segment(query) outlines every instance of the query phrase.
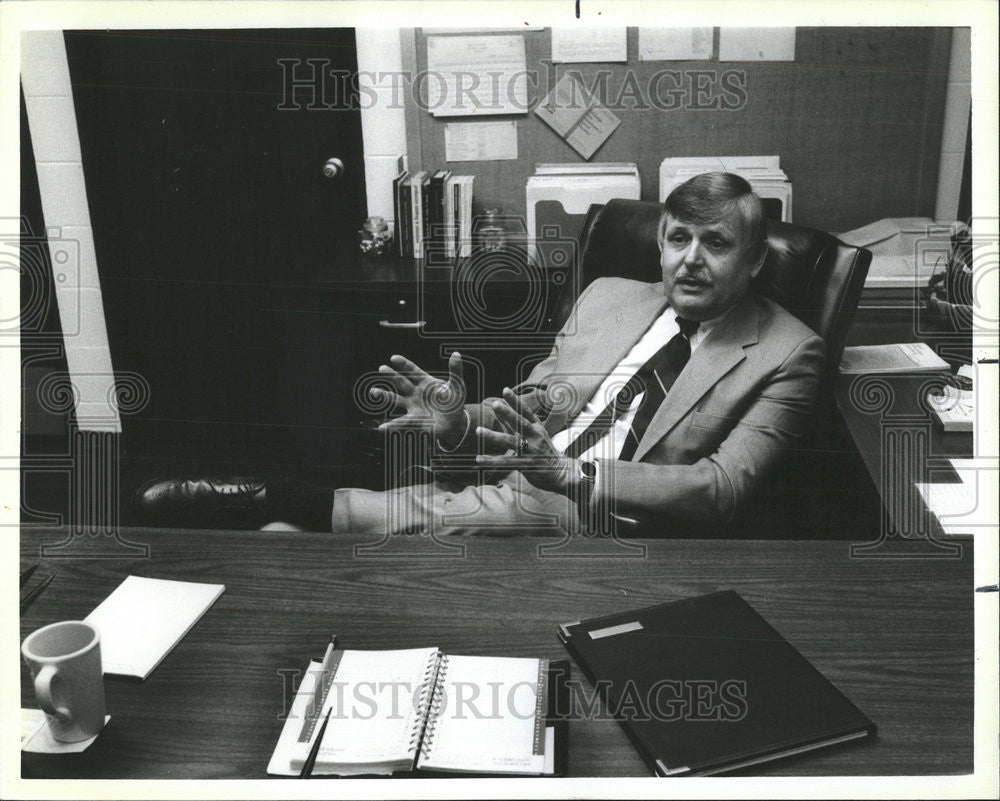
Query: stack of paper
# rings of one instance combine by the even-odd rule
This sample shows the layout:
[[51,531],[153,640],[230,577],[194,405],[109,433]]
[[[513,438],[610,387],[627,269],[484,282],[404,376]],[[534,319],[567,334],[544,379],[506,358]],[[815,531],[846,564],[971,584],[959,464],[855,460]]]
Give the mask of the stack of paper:
[[916,487],[928,509],[937,519],[946,535],[971,535],[979,528],[991,526],[987,521],[995,520],[995,505],[992,512],[986,506],[987,502],[995,504],[995,485],[992,491],[989,487],[990,478],[995,480],[995,466],[992,472],[984,469],[973,460],[963,459],[953,459],[949,462],[960,478],[960,482],[942,483],[916,483]]
[[792,185],[781,167],[779,156],[709,156],[705,157],[667,157],[662,160],[659,175],[660,181],[659,198],[662,203],[674,188],[694,176],[708,172],[730,172],[745,178],[764,202],[766,210],[773,204],[780,204],[780,220],[787,222],[792,222]]
[[145,679],[195,624],[225,589],[224,585],[177,581],[128,576],[85,620],[95,626],[100,632],[103,673],[127,675]]
[[865,284],[867,288],[912,288],[925,285],[933,273],[943,270],[948,260],[951,249],[951,238],[961,224],[954,221],[936,221],[929,217],[902,217],[898,218],[885,218],[837,235],[845,244],[868,249],[873,255]]
[[921,342],[884,345],[848,347],[844,349],[840,366],[840,374],[894,373],[922,373],[948,371],[950,366],[927,345]]
[[[946,384],[941,393],[932,393],[928,395],[928,404],[945,432],[972,432],[974,428],[975,407],[973,389],[964,389]],[[958,372],[958,376],[972,380],[973,369],[971,365],[963,365]]]

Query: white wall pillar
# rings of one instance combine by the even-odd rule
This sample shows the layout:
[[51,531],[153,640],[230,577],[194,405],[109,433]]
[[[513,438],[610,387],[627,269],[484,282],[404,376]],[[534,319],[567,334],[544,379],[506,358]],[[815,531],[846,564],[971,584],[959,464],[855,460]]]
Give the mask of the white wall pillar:
[[953,28],[943,128],[935,211],[935,220],[948,221],[957,219],[961,183],[964,165],[971,101],[971,28]]
[[399,28],[357,28],[356,34],[359,80],[360,85],[370,90],[361,94],[361,116],[368,211],[369,215],[380,215],[392,223],[394,219],[392,183],[397,174],[396,164],[399,156],[406,154],[406,137],[404,92],[409,90],[411,82],[395,79],[400,89],[394,94],[393,79],[388,73],[403,73]]
[[21,62],[21,82],[25,98],[58,307],[71,383],[74,389],[77,426],[84,431],[122,431],[115,396],[115,382],[108,341],[73,98],[63,33],[58,31],[25,31],[22,35]]

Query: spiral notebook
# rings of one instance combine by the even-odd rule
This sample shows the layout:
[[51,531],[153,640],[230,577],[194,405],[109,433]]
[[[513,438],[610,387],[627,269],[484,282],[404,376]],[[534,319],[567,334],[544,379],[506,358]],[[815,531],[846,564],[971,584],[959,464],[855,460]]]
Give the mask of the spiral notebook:
[[316,723],[330,714],[318,751],[312,775],[387,775],[412,771],[490,775],[555,776],[565,772],[565,722],[556,719],[556,695],[564,695],[568,662],[550,664],[546,659],[449,655],[432,648],[382,651],[329,650],[322,663],[312,662],[300,685],[267,770],[271,775],[296,775],[306,761],[318,735]]

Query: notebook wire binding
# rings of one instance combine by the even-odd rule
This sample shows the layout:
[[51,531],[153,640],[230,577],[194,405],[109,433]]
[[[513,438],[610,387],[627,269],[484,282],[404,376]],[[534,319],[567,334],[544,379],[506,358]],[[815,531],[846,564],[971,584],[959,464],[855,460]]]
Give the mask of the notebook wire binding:
[[418,752],[422,752],[423,744],[427,739],[427,729],[425,723],[433,712],[434,699],[438,696],[437,681],[442,663],[447,661],[447,657],[437,650],[429,659],[425,667],[416,704],[417,712],[415,717],[408,747],[409,755],[416,757]]
[[423,737],[420,743],[420,753],[423,759],[428,758],[433,747],[438,719],[444,708],[446,675],[448,670],[449,658],[447,654],[439,654],[437,659],[432,682],[433,690],[430,695],[426,718],[426,725],[423,730]]

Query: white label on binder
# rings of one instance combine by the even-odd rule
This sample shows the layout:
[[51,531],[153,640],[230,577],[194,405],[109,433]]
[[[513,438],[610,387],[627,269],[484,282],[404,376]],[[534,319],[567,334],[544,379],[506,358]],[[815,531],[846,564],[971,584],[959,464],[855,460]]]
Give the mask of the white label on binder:
[[631,622],[610,627],[599,629],[589,632],[589,636],[593,639],[597,639],[643,629],[642,623],[635,621]]

